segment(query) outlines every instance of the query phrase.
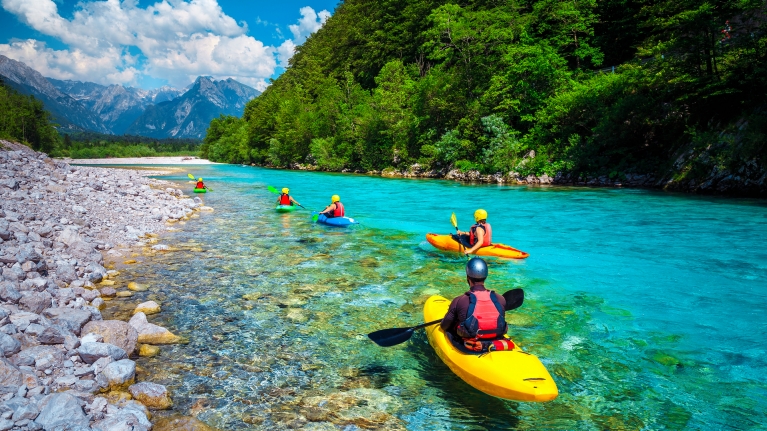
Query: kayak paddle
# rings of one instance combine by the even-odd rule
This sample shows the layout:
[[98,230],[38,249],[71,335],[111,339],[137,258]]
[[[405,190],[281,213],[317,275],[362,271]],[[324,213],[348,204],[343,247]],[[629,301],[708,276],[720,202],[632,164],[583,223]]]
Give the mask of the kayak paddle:
[[281,194],[275,187],[271,186],[267,186],[267,190],[272,193],[277,194]]
[[457,220],[455,213],[453,212],[451,215],[450,219],[451,223],[454,227],[456,230],[456,235],[458,238],[457,243],[458,241],[459,247],[459,253],[463,255],[463,251],[464,247],[460,240],[460,235],[457,233],[459,232]]
[[[372,341],[382,347],[389,347],[406,342],[411,338],[415,330],[427,327],[441,322],[443,319],[433,321],[421,324],[413,327],[384,329],[370,333],[368,336]],[[508,291],[502,295],[506,301],[505,311],[510,311],[521,306],[524,300],[524,291],[519,288]]]

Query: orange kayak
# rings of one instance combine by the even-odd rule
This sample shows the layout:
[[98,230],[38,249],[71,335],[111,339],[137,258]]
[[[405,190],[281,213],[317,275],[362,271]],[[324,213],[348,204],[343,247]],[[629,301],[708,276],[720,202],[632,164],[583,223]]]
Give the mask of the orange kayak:
[[[503,244],[494,244],[487,247],[483,247],[477,250],[474,254],[478,256],[492,256],[505,258],[520,259],[528,258],[529,254],[525,252]],[[445,251],[459,252],[459,243],[452,238],[451,235],[440,235],[432,233],[428,233],[426,236],[427,241],[436,248]]]

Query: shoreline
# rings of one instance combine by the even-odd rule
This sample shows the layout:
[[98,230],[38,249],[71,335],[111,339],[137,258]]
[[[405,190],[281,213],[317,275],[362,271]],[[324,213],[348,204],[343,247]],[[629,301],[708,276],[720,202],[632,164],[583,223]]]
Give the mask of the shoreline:
[[173,156],[171,157],[144,157],[122,158],[83,159],[62,158],[60,160],[71,165],[204,165],[219,164],[221,163],[212,162],[206,159],[201,159],[196,157],[186,156]]
[[[148,289],[122,277],[114,265],[137,263],[132,257],[140,246],[154,253],[168,251],[170,247],[161,243],[162,233],[172,231],[174,223],[189,220],[212,208],[203,206],[200,197],[188,198],[174,183],[147,177],[162,174],[161,170],[136,170],[70,165],[16,143],[0,141],[0,429],[23,430],[53,429],[61,426],[92,430],[131,429],[138,431],[152,429],[149,410],[164,410],[172,407],[172,397],[164,386],[137,378],[135,358],[159,354],[158,345],[181,342],[181,338],[162,327],[153,324],[146,316],[160,312],[160,306],[152,301],[137,304],[130,321],[104,320],[101,314],[110,300],[129,301],[134,292]],[[173,429],[171,425],[158,424],[153,429]]]

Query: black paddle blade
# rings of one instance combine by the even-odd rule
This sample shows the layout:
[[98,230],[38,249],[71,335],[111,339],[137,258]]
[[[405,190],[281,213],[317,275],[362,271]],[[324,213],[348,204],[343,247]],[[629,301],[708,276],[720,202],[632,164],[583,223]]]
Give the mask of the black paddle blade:
[[502,295],[506,301],[505,310],[508,311],[515,309],[521,306],[524,300],[524,292],[521,288],[517,288],[507,292]]
[[377,344],[382,347],[388,347],[403,343],[411,338],[414,332],[414,328],[411,327],[407,328],[390,328],[381,330],[368,334],[368,337]]

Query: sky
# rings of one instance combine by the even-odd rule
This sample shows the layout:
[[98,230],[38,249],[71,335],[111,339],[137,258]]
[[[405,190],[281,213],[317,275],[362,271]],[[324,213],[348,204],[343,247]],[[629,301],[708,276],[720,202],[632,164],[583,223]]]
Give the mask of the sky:
[[295,47],[303,43],[308,36],[319,29],[332,14],[339,1],[335,0],[100,0],[0,0],[0,54],[21,62],[50,78],[94,82],[105,85],[116,84],[151,89],[166,85],[183,89],[199,76],[211,76],[217,79],[231,78],[263,91],[286,67]]

